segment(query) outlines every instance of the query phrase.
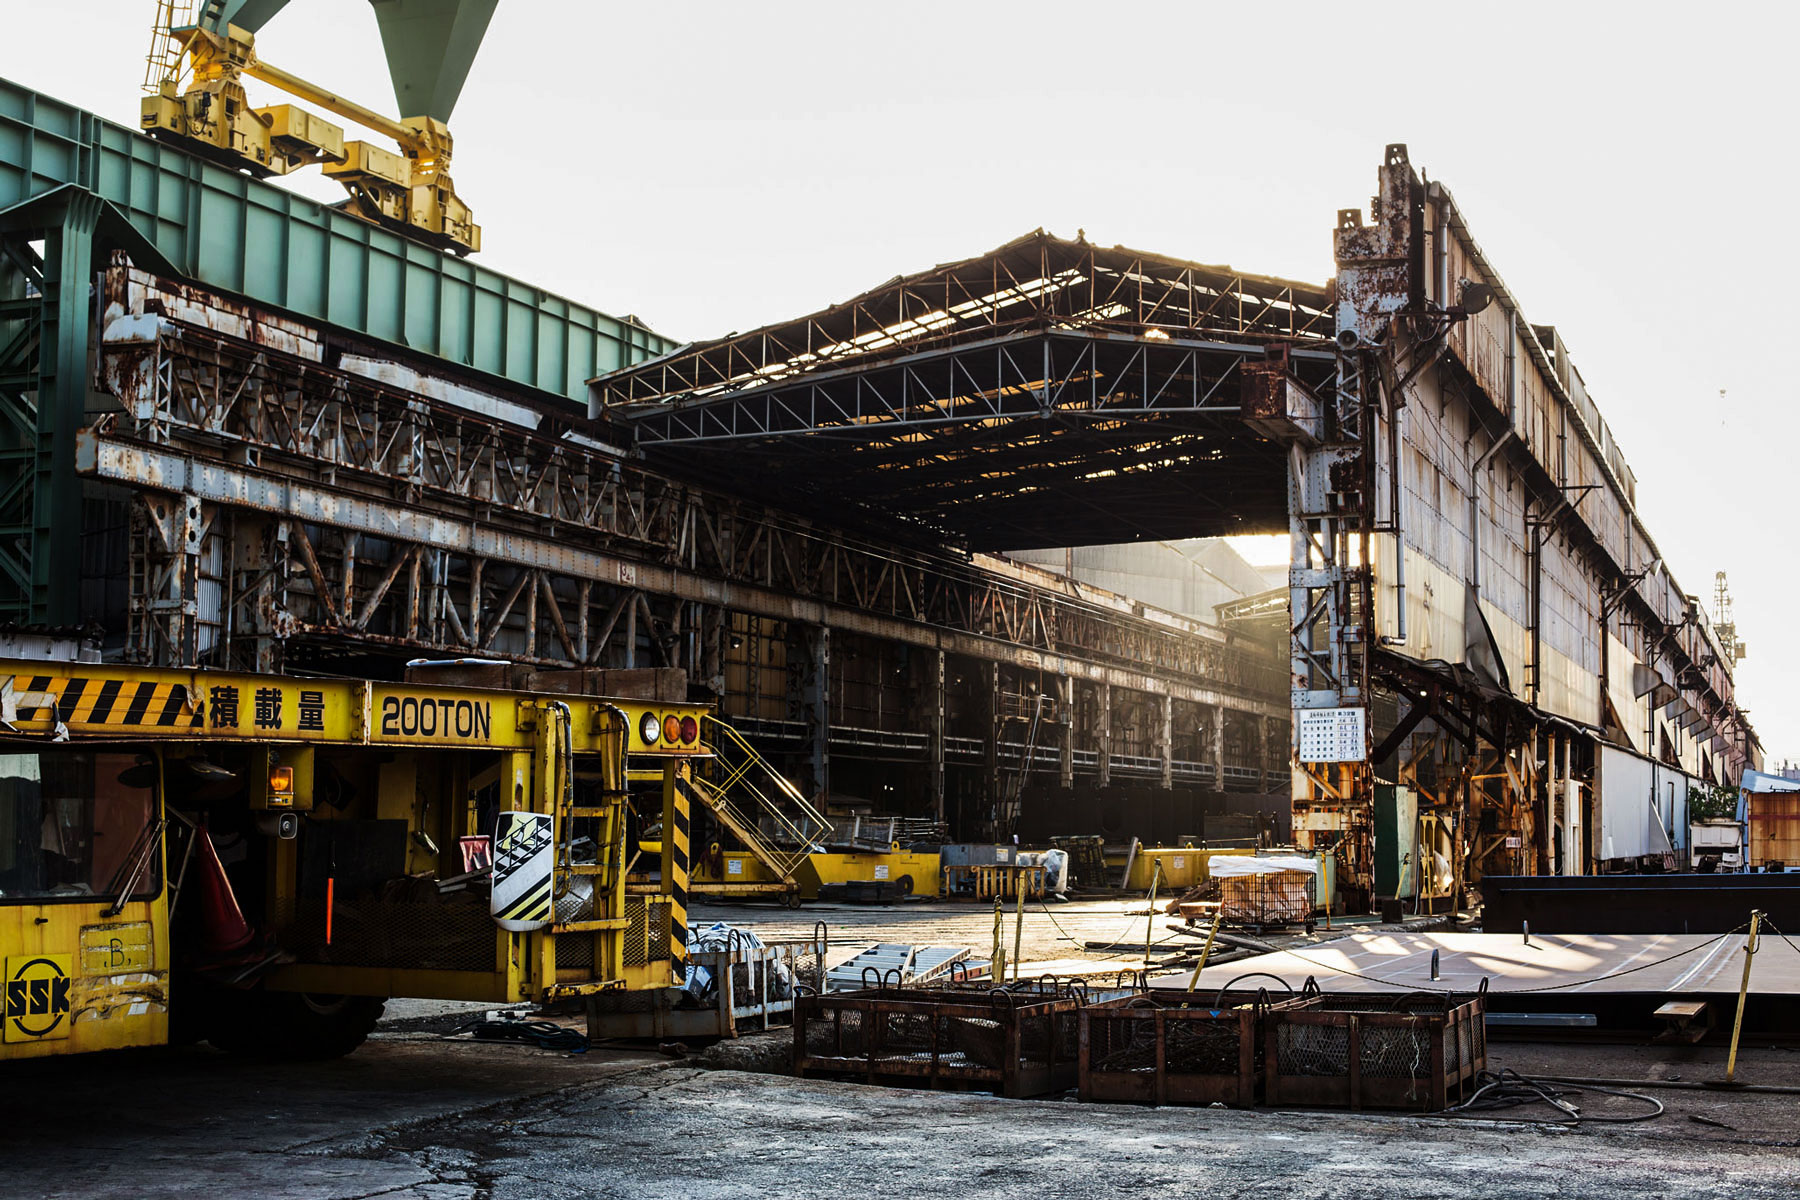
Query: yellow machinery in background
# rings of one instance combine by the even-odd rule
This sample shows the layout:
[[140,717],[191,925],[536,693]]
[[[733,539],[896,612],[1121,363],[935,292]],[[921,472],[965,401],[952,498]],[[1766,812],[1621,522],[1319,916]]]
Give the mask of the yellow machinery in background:
[[942,886],[939,854],[893,848],[888,850],[818,851],[803,855],[790,872],[798,888],[788,886],[755,852],[724,850],[715,843],[694,856],[692,887],[696,894],[724,899],[751,897],[786,898],[791,905],[818,899],[821,887],[852,884],[888,884],[893,897],[939,896]]
[[[359,1045],[390,996],[538,1003],[614,990],[671,988],[685,978],[689,777],[703,749],[698,707],[569,695],[40,662],[0,662],[0,954],[5,972],[2,1060],[203,1038],[231,1051],[302,1057],[333,1057]],[[638,834],[660,824],[666,835],[648,857]],[[631,789],[629,777],[659,776],[661,785]]]
[[1128,858],[1130,868],[1123,885],[1126,890],[1149,891],[1153,878],[1160,879],[1159,887],[1164,890],[1198,886],[1210,879],[1209,862],[1215,856],[1242,856],[1255,854],[1254,848],[1211,849],[1202,847],[1138,847],[1133,855],[1109,856],[1109,868],[1122,871]]
[[[396,120],[348,100],[259,58],[253,30],[283,7],[285,0],[205,0],[197,14],[191,1],[159,0],[141,110],[141,129],[258,176],[283,175],[315,163],[350,192],[349,211],[434,246],[464,254],[480,250],[480,229],[456,192],[449,173],[453,144],[447,125],[449,114],[496,0],[413,0],[409,8],[402,0],[373,0],[403,111],[411,98],[425,109]],[[248,103],[242,81],[246,75],[394,140],[398,152],[361,140],[346,140],[343,128],[291,104],[256,109]]]

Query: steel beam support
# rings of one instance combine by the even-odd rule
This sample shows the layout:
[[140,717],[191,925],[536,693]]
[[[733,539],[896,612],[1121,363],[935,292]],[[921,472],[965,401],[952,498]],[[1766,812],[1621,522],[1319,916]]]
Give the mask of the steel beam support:
[[984,779],[983,806],[993,838],[997,840],[1001,835],[1002,781],[999,754],[1000,735],[1003,719],[1001,704],[1001,669],[999,663],[990,661],[985,666],[985,695],[988,707],[987,720],[984,725],[983,754]]
[[[1338,878],[1350,904],[1373,902],[1373,785],[1370,675],[1376,637],[1373,588],[1378,434],[1381,416],[1394,421],[1394,394],[1383,408],[1380,379],[1398,351],[1399,315],[1416,310],[1423,301],[1422,193],[1403,146],[1388,146],[1370,226],[1355,209],[1340,212],[1334,240],[1339,279],[1335,338],[1338,349],[1335,391],[1324,420],[1294,424],[1288,438],[1293,751],[1292,794],[1296,843],[1303,848],[1334,851],[1343,865]],[[1305,716],[1329,709],[1344,729],[1361,731],[1333,738],[1331,747],[1308,749],[1303,734]]]
[[946,685],[947,681],[947,656],[942,649],[928,652],[928,786],[935,820],[941,824],[946,821],[946,801],[945,742],[947,707]]
[[[1266,659],[1225,644],[1215,632],[1173,616],[1134,615],[1106,598],[1068,597],[1003,559],[968,563],[869,543],[753,505],[723,499],[641,469],[576,440],[555,440],[408,393],[187,326],[149,318],[102,348],[103,376],[125,409],[107,429],[163,451],[189,446],[197,465],[223,458],[214,444],[222,435],[263,466],[270,495],[305,498],[328,521],[485,560],[507,561],[607,584],[627,584],[643,571],[642,590],[751,611],[758,601],[730,602],[759,588],[780,598],[764,615],[814,619],[791,608],[795,595],[914,628],[897,641],[955,647],[917,632],[921,625],[1007,644],[1020,666],[1056,674],[1060,658],[1111,658],[1113,668],[1149,662],[1183,699],[1192,684],[1246,706],[1268,705],[1280,675]],[[563,561],[582,558],[584,546],[616,553],[621,564],[611,575],[592,575]],[[708,581],[700,594],[671,593],[649,581],[660,568]],[[516,549],[530,543],[532,556],[520,561]]]
[[771,618],[830,627],[988,661],[1150,692],[1163,692],[1197,703],[1230,702],[1272,713],[1280,710],[1275,702],[1235,696],[1205,684],[1102,663],[1065,652],[1040,650],[992,637],[887,617],[846,605],[827,603],[669,566],[591,550],[437,512],[430,513],[246,467],[195,458],[110,437],[103,432],[85,432],[78,446],[78,469],[97,478],[166,494],[193,493],[206,503],[273,514],[417,545],[433,546],[476,559],[536,568],[562,578],[599,581]]
[[1066,674],[1056,678],[1058,715],[1061,728],[1061,735],[1059,747],[1059,783],[1065,789],[1072,788],[1074,783],[1074,744],[1075,728],[1074,681]]
[[0,620],[26,625],[33,621],[33,588],[39,472],[46,439],[40,423],[42,337],[46,328],[44,261],[31,245],[29,232],[0,236],[0,431],[0,593]]
[[1165,692],[1160,698],[1159,712],[1161,771],[1161,787],[1167,791],[1173,788],[1173,706],[1174,698]]
[[1226,711],[1223,706],[1215,706],[1211,709],[1212,717],[1213,780],[1215,790],[1223,792],[1225,784],[1225,743]]
[[805,626],[802,631],[804,658],[800,688],[800,714],[804,732],[804,752],[808,775],[805,785],[806,794],[815,807],[823,809],[829,798],[830,688],[831,628],[822,626]]
[[92,312],[93,244],[101,209],[98,196],[72,190],[45,229],[41,304],[38,311],[36,402],[36,458],[32,468],[28,598],[22,608],[28,623],[52,625],[72,624],[80,619],[79,577],[81,540],[69,528],[81,520],[81,485],[74,466],[76,436],[84,421],[88,389],[90,317]]
[[1113,734],[1113,706],[1112,687],[1110,682],[1101,682],[1097,688],[1097,713],[1098,719],[1097,738],[1098,742],[1097,763],[1098,786],[1103,789],[1111,785],[1111,765]]

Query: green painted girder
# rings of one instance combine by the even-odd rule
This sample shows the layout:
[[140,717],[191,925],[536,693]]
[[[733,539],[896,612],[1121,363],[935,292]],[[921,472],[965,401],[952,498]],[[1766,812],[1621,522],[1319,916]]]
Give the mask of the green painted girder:
[[201,284],[335,327],[454,363],[506,382],[571,400],[571,411],[586,412],[586,380],[672,349],[674,343],[637,323],[616,318],[453,255],[436,251],[274,185],[240,174],[0,78],[0,211],[70,183],[93,193],[115,209],[176,274]]
[[401,117],[428,116],[448,123],[495,9],[498,0],[372,0]]
[[196,25],[222,34],[228,25],[234,24],[251,33],[256,33],[274,16],[286,6],[289,0],[205,0],[196,16]]

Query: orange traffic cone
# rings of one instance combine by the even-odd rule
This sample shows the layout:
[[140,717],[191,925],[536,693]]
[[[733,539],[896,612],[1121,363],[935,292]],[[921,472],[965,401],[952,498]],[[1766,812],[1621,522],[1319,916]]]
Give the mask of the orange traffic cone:
[[202,824],[196,832],[197,844],[199,899],[203,931],[202,948],[209,955],[228,954],[241,950],[253,940],[254,934],[243,915],[206,827]]

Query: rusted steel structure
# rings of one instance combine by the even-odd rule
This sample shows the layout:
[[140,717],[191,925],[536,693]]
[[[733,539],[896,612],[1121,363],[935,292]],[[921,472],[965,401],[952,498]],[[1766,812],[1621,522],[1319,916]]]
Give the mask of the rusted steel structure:
[[1761,752],[1732,687],[1733,656],[1711,629],[1704,609],[1675,582],[1636,510],[1636,482],[1555,329],[1531,324],[1474,239],[1447,188],[1420,180],[1402,146],[1389,146],[1369,222],[1355,209],[1338,214],[1337,390],[1320,402],[1293,371],[1265,381],[1256,398],[1284,390],[1290,465],[1296,742],[1295,828],[1303,843],[1339,849],[1355,878],[1368,879],[1370,794],[1377,771],[1417,788],[1425,807],[1451,820],[1456,878],[1471,882],[1486,873],[1581,873],[1605,862],[1600,806],[1631,804],[1641,824],[1646,797],[1607,796],[1595,772],[1595,748],[1610,743],[1704,780],[1733,781]]
[[[1369,796],[1377,773],[1415,788],[1461,871],[1585,869],[1597,861],[1595,747],[1609,742],[1697,777],[1730,778],[1759,751],[1731,692],[1731,658],[1665,570],[1633,507],[1634,483],[1553,330],[1527,324],[1440,186],[1420,182],[1396,147],[1371,222],[1341,218],[1338,280],[1314,286],[1038,232],[796,320],[688,346],[422,247],[0,80],[0,456],[16,468],[0,494],[0,615],[38,625],[95,621],[108,656],[151,664],[395,674],[411,656],[499,657],[550,667],[679,667],[814,796],[850,796],[888,812],[947,820],[961,836],[1087,832],[1158,837],[1192,832],[1222,795],[1291,791],[1298,837],[1339,851],[1352,892],[1369,890]],[[1285,529],[1297,549],[1286,608],[1266,595],[1231,606],[1216,625],[1146,607],[995,552]],[[1032,827],[1053,792],[1067,827]],[[1143,823],[1113,801],[1135,794]]]
[[[1287,529],[1293,549],[1286,609],[1292,715],[1292,799],[1296,839],[1339,857],[1341,902],[1361,908],[1374,898],[1373,789],[1378,777],[1416,792],[1427,855],[1462,885],[1490,872],[1575,873],[1617,865],[1599,830],[1620,813],[1642,826],[1653,798],[1608,795],[1596,761],[1602,745],[1667,766],[1692,781],[1732,781],[1761,751],[1732,690],[1732,655],[1671,576],[1635,509],[1635,481],[1554,329],[1530,324],[1471,236],[1446,188],[1421,181],[1402,146],[1389,147],[1372,213],[1338,213],[1336,280],[1324,288],[1036,232],[989,253],[897,279],[810,316],[665,353],[593,381],[592,413],[622,424],[645,458],[676,475],[711,477],[729,466],[772,503],[837,517],[892,537],[927,537],[984,550]],[[1242,632],[1267,627],[1279,603],[1262,596],[1232,605],[1221,620]]]
[[1026,549],[1269,530],[1285,518],[1278,446],[1244,436],[1238,395],[1242,365],[1281,345],[1295,374],[1322,386],[1334,370],[1329,290],[1151,254],[1055,238],[1040,230],[979,256],[900,278],[816,314],[662,355],[593,382],[593,415],[628,422],[633,443],[652,463],[682,474],[717,477],[724,472],[786,507],[976,550]]
[[1285,776],[1281,668],[1266,647],[1006,559],[883,540],[649,470],[607,441],[610,432],[563,401],[173,277],[144,271],[116,249],[95,278],[98,318],[87,349],[95,407],[70,456],[87,498],[83,614],[103,624],[109,655],[149,664],[394,673],[412,656],[497,657],[548,667],[678,667],[813,794],[870,797],[888,811],[934,816],[975,837],[1019,822],[1029,789],[1152,791],[1177,798],[1171,829],[1196,830],[1201,797],[1269,793]]

